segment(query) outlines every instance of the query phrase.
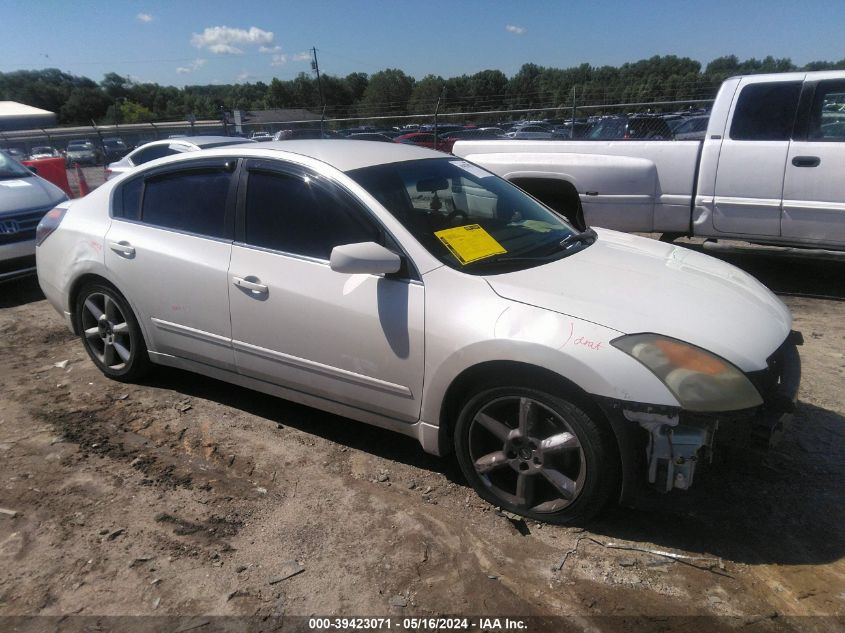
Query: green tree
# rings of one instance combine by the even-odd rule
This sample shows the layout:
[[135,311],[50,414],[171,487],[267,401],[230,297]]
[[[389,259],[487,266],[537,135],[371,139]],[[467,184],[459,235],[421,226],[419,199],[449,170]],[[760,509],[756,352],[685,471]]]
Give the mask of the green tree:
[[415,83],[409,99],[408,106],[410,113],[434,113],[437,103],[445,86],[445,82],[442,77],[429,74]]
[[414,79],[398,69],[388,69],[375,73],[371,76],[361,102],[360,109],[362,113],[375,116],[392,114],[401,115],[407,113],[407,105],[413,89]]
[[83,88],[74,88],[60,110],[59,115],[59,122],[69,124],[88,124],[93,120],[99,120],[105,115],[111,103],[107,95],[97,88],[85,87]]

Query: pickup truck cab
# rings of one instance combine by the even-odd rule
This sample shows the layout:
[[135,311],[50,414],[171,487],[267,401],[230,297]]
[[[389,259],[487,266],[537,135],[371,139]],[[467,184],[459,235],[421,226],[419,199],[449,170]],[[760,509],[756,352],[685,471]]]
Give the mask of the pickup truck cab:
[[845,250],[845,74],[842,70],[733,77],[723,83],[714,102],[704,141],[655,140],[471,141],[459,141],[453,148],[454,154],[480,165],[513,182],[580,225],[590,224],[618,230],[745,240],[758,243]]

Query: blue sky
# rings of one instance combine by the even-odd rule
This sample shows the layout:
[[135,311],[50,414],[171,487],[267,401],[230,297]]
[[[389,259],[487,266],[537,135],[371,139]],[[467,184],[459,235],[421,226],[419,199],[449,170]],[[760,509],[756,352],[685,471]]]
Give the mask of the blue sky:
[[582,63],[615,65],[656,55],[675,54],[707,62],[720,55],[735,54],[740,58],[789,57],[796,63],[845,58],[845,1],[722,0],[532,1],[430,0],[426,2],[360,0],[186,1],[3,0],[0,34],[0,71],[53,67],[98,81],[110,70],[143,81],[174,85],[289,79],[310,69],[307,52],[316,45],[322,72],[342,76],[355,71],[372,73],[385,68],[399,68],[418,78],[430,73],[447,77],[492,68],[513,75],[524,62],[564,68]]

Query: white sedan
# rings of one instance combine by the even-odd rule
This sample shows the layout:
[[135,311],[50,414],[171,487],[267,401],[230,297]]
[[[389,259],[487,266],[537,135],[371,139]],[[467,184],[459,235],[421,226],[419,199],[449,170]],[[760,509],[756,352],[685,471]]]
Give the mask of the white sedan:
[[780,431],[797,394],[800,371],[791,317],[783,303],[753,278],[731,265],[677,246],[606,230],[575,231],[564,219],[506,181],[466,161],[411,145],[320,140],[223,147],[155,160],[50,213],[38,228],[37,266],[40,286],[102,372],[115,380],[136,380],[154,365],[168,365],[221,379],[415,437],[426,451],[442,455],[454,451],[468,481],[483,498],[510,511],[541,520],[564,523],[587,520],[611,500],[628,500],[643,482],[663,490],[690,487],[698,463],[709,455],[718,426],[746,425],[765,441]]
[[138,166],[161,157],[236,144],[241,144],[255,141],[245,139],[240,137],[218,136],[196,136],[194,137],[184,137],[153,141],[144,144],[138,147],[119,160],[109,164],[105,170],[106,181],[127,172]]

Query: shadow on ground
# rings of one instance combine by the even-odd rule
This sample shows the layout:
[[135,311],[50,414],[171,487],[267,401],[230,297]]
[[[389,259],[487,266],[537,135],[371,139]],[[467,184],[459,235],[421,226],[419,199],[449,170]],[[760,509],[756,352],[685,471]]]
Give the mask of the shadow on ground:
[[692,249],[720,259],[736,266],[752,275],[777,294],[816,297],[837,300],[845,300],[845,257],[841,260],[825,259],[811,259],[779,253],[749,250],[741,253],[728,253],[707,249],[701,244],[679,241],[677,245]]
[[[699,471],[694,488],[686,492],[674,492],[668,495],[647,494],[632,508],[610,508],[588,527],[592,533],[612,539],[652,542],[662,548],[674,548],[749,564],[770,563],[793,565],[830,563],[845,556],[845,442],[845,416],[801,402],[793,425],[779,447],[762,456],[751,457],[742,449],[736,447],[720,454],[708,471]],[[454,458],[441,459],[424,453],[415,439],[260,393],[174,369],[162,369],[148,382],[150,386],[176,390],[186,395],[211,400],[354,449],[425,470],[443,473],[450,481],[467,486]]]
[[451,481],[466,485],[455,460],[439,458],[424,452],[416,439],[340,416],[210,378],[171,368],[157,367],[155,371],[145,382],[149,386],[177,391],[185,395],[209,400],[240,410],[270,421],[281,427],[287,426],[328,440],[347,447],[364,451],[379,457],[396,461],[421,469],[444,473]]
[[707,471],[697,474],[694,487],[688,491],[645,495],[634,509],[611,509],[590,527],[591,531],[612,538],[653,542],[659,546],[715,555],[727,560],[749,564],[772,563],[788,565],[819,564],[834,562],[845,556],[845,437],[845,418],[837,413],[801,402],[793,424],[779,446],[760,456],[751,456],[740,446],[722,452]]
[[0,283],[0,309],[5,308],[10,308],[34,302],[39,301],[45,298],[38,284],[37,277],[33,274],[17,279]]

